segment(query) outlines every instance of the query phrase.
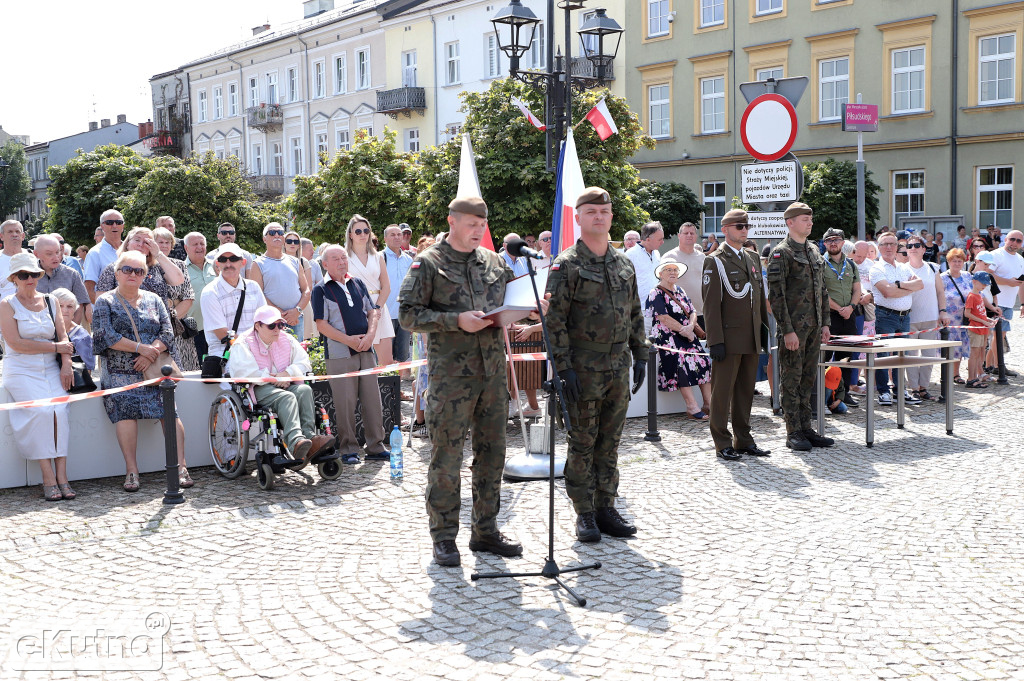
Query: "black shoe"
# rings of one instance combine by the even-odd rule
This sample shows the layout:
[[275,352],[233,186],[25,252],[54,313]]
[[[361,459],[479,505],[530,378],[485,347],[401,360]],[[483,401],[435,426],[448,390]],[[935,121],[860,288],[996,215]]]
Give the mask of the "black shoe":
[[832,447],[835,443],[834,439],[817,434],[815,431],[808,429],[803,432],[805,439],[814,447]]
[[472,551],[478,551],[487,552],[506,557],[514,557],[522,555],[523,549],[521,544],[512,541],[499,532],[483,537],[471,537],[468,548]]
[[601,541],[601,532],[596,522],[595,512],[579,513],[576,524],[576,530],[578,539],[582,542],[592,543]]
[[766,457],[770,456],[770,450],[764,450],[760,448],[755,444],[753,444],[748,447],[738,450],[736,450],[740,453],[758,457]]
[[617,537],[627,537],[635,535],[637,531],[635,526],[625,521],[614,507],[602,507],[596,511],[596,522],[599,529],[602,533]]
[[718,459],[719,458],[730,461],[740,460],[742,457],[741,453],[731,447],[727,447],[717,452]]
[[435,562],[439,565],[449,567],[455,567],[459,566],[461,561],[459,551],[454,540],[442,540],[433,544],[433,554]]
[[797,451],[810,451],[812,447],[811,443],[805,435],[803,431],[798,431],[787,435],[786,446]]
[[390,460],[390,452],[379,452],[375,453],[367,453],[365,456],[365,460],[369,461],[374,460]]
[[855,399],[852,395],[848,394],[844,397],[843,401],[847,406],[852,407],[859,407],[860,405],[859,401]]
[[992,375],[998,375],[998,368],[994,366],[985,366],[983,371],[987,374]]
[[[1006,377],[1018,377],[1018,373],[1015,372],[1005,368],[1004,372]],[[998,374],[998,369],[997,367],[996,374],[997,376]]]

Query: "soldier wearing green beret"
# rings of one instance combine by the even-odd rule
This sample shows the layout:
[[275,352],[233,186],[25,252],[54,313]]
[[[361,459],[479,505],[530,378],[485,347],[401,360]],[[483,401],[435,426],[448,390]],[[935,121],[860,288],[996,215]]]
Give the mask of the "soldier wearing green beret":
[[512,557],[522,554],[522,547],[499,532],[496,524],[500,505],[500,484],[504,465],[507,404],[506,360],[501,328],[492,326],[483,314],[503,304],[506,284],[514,275],[498,254],[479,246],[487,226],[487,206],[481,198],[459,198],[449,203],[449,235],[416,257],[400,289],[399,320],[403,329],[428,334],[428,369],[431,385],[426,400],[426,419],[431,441],[431,459],[428,471],[426,501],[435,562],[444,566],[459,566],[461,557],[455,542],[459,527],[463,451],[467,432],[472,430],[472,532],[468,548]]
[[572,429],[568,436],[568,455],[565,468],[566,490],[578,515],[576,529],[580,541],[599,542],[602,533],[625,538],[636,533],[636,527],[625,521],[614,507],[618,484],[617,450],[630,399],[629,368],[632,359],[634,390],[638,389],[646,373],[647,347],[634,267],[627,257],[609,246],[609,232],[613,215],[610,194],[599,187],[590,187],[576,201],[580,240],[560,253],[551,265],[546,289],[551,301],[548,322],[556,369],[563,380]]
[[795,202],[786,209],[784,216],[789,235],[773,249],[768,262],[769,301],[777,323],[777,332],[780,338],[779,349],[780,378],[782,394],[781,399],[787,431],[787,447],[799,451],[809,451],[813,447],[829,447],[835,440],[818,435],[812,428],[810,401],[817,371],[820,344],[828,341],[830,334],[829,299],[823,276],[825,264],[817,248],[807,242],[813,226],[812,210],[807,204]]

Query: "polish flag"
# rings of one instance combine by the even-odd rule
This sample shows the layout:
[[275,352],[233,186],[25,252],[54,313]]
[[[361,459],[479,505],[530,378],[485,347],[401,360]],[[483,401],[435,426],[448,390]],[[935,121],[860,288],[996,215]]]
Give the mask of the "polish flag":
[[552,226],[552,253],[556,254],[576,243],[579,236],[579,228],[575,220],[576,212],[575,207],[576,201],[585,188],[572,130],[570,127],[560,154],[556,186],[555,205]]
[[618,129],[608,109],[605,99],[603,97],[585,117],[594,127],[597,133],[602,141],[617,133]]
[[[463,138],[461,152],[459,181],[456,198],[467,198],[471,197],[482,198],[474,156],[469,133],[463,133]],[[494,245],[489,227],[487,225],[480,245],[488,250],[495,251]]]
[[529,121],[532,124],[540,131],[546,131],[546,125],[538,119],[521,99],[513,96],[511,99],[512,103],[516,105],[522,113]]

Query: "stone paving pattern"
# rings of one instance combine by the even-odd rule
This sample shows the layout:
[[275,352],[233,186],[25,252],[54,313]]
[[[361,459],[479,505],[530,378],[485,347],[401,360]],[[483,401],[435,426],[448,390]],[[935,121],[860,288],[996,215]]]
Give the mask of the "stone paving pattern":
[[[561,480],[556,487],[556,560],[563,566],[597,559],[603,568],[566,577],[590,602],[581,609],[544,578],[470,581],[474,570],[540,570],[547,550],[547,482],[504,483],[500,521],[527,549],[518,560],[468,552],[468,460],[465,472],[461,570],[433,565],[423,499],[428,451],[422,439],[407,450],[405,484],[391,485],[385,463],[362,463],[334,482],[321,481],[313,468],[281,477],[274,492],[260,492],[253,475],[230,482],[211,469],[194,469],[195,485],[181,506],[162,506],[162,476],[146,474],[139,494],[122,493],[119,478],[78,482],[75,502],[46,503],[35,488],[0,491],[0,661],[7,654],[12,621],[37,617],[100,618],[111,623],[157,609],[172,616],[162,671],[77,674],[80,678],[139,679],[791,679],[1024,679],[1024,509],[1018,379],[982,392],[957,389],[956,434],[945,435],[942,405],[909,408],[906,431],[895,429],[895,408],[879,408],[875,448],[863,446],[863,408],[826,420],[838,446],[797,455],[785,448],[783,421],[771,415],[767,397],[757,397],[754,405],[753,432],[772,457],[725,463],[715,459],[706,425],[671,417],[660,419],[661,443],[644,442],[645,418],[628,420],[621,450],[621,509],[641,528],[636,538],[585,545],[575,541],[573,514]],[[73,678],[73,673],[17,672],[0,665],[0,679]],[[509,451],[521,446],[520,430],[509,426]],[[1024,335],[1013,331],[1010,342],[1024,348]]]

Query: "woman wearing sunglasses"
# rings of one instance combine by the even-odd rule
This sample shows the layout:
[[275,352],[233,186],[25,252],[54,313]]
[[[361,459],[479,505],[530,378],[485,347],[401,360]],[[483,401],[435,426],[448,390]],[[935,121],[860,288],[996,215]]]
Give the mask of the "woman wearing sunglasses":
[[[71,356],[74,348],[69,340],[56,302],[35,290],[43,272],[33,254],[25,252],[11,256],[8,280],[16,286],[16,292],[0,301],[0,332],[6,344],[1,381],[13,400],[20,401],[65,396],[72,383]],[[10,410],[9,417],[18,451],[28,460],[39,460],[44,496],[49,501],[75,498],[75,493],[68,483],[66,467],[69,433],[67,405],[54,405],[27,409]],[[58,366],[57,353],[63,357],[62,365]]]
[[[385,308],[390,292],[390,280],[386,273],[386,263],[383,255],[377,251],[372,242],[370,224],[365,217],[356,214],[349,221],[344,245],[349,256],[349,270],[350,276],[361,279],[366,286],[373,301],[379,308]],[[393,363],[392,340],[395,335],[390,316],[386,314],[381,317],[374,340],[373,346],[379,366],[384,366]]]
[[[142,288],[149,272],[146,255],[137,251],[122,252],[113,265],[116,286],[97,297],[93,319],[94,352],[100,359],[102,372],[101,389],[127,386],[144,381],[143,372],[166,350],[171,347],[174,336],[168,312],[158,295]],[[115,427],[116,436],[126,463],[126,477],[122,487],[129,493],[139,490],[139,471],[137,461],[138,421],[164,418],[159,386],[150,385],[102,397],[108,417]],[[184,448],[184,429],[180,419],[176,419],[179,475],[179,485],[185,489],[194,485],[185,465]]]

